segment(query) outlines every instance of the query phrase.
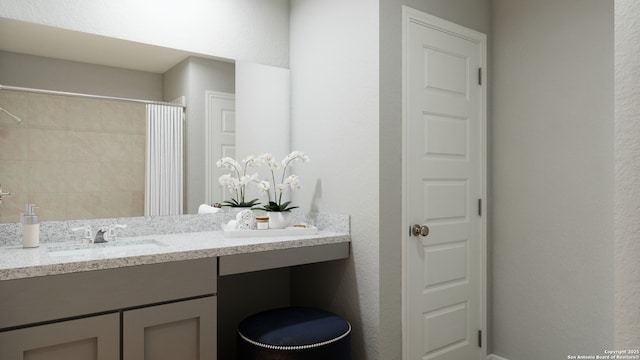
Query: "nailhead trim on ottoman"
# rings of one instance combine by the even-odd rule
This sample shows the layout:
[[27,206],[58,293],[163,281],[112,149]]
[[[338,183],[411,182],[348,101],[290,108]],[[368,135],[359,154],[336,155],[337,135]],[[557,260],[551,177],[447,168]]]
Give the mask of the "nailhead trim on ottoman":
[[351,326],[349,322],[335,314],[320,309],[301,307],[288,307],[270,310],[252,315],[244,319],[238,326],[238,360],[350,360],[350,340]]

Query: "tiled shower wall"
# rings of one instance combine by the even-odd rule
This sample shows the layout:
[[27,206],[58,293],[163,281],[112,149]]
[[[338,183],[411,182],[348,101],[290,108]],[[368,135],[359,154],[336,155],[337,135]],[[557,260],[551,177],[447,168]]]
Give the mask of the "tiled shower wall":
[[145,104],[19,92],[0,91],[0,106],[25,120],[18,125],[4,112],[0,113],[0,181],[3,191],[14,193],[0,204],[0,222],[17,222],[26,202],[35,203],[41,220],[55,220],[142,216],[144,211]]

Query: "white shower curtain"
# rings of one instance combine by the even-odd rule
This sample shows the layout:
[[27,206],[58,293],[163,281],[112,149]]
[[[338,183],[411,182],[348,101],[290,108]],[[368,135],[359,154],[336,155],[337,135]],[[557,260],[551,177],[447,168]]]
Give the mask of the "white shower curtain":
[[145,185],[145,216],[168,215],[183,214],[183,146],[184,112],[182,107],[154,104],[146,104],[147,125]]

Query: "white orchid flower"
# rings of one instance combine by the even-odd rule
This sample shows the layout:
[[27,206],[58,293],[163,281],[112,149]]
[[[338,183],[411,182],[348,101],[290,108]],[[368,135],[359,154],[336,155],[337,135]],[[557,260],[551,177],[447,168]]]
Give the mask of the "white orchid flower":
[[[233,182],[238,186],[240,197],[244,199],[245,188],[248,183],[255,182],[259,190],[263,193],[267,193],[268,197],[269,203],[264,205],[263,209],[267,211],[289,211],[298,207],[291,205],[291,201],[282,200],[284,193],[290,190],[296,190],[301,188],[300,180],[297,175],[289,175],[287,178],[287,168],[294,162],[308,163],[311,159],[301,151],[294,151],[290,153],[280,162],[275,159],[271,153],[263,153],[257,157],[250,156],[243,159],[244,169],[236,172],[239,179],[231,178],[224,181]],[[259,181],[257,174],[251,175],[246,175],[247,168],[257,166],[263,163],[269,167],[271,174],[271,182],[266,180]],[[223,158],[219,162],[219,166],[224,166],[232,168],[233,164],[232,159]],[[276,183],[279,178],[280,184]]]
[[240,177],[239,182],[240,185],[246,185],[250,183],[251,181],[251,176],[247,175],[245,175]]
[[248,184],[252,182],[257,182],[258,178],[258,174],[256,173],[252,174],[254,175],[247,175],[241,176],[239,180],[239,184],[243,186]]
[[284,183],[292,189],[295,190],[300,189],[300,180],[298,176],[296,175],[290,175],[285,181]]
[[226,174],[219,177],[219,183],[223,186],[227,186],[230,184],[231,180],[231,175],[230,174]]
[[229,168],[230,169],[237,171],[238,173],[242,170],[239,163],[235,160],[232,158],[228,157],[224,157],[222,158],[216,162],[217,167]]
[[238,179],[233,177],[229,174],[226,174],[219,177],[219,183],[223,186],[228,188],[232,193],[236,190],[240,188],[240,183]]
[[262,161],[259,157],[257,158],[252,155],[250,155],[242,160],[244,164],[248,167],[255,167],[259,166]]
[[290,162],[294,161],[298,161],[301,162],[306,163],[310,161],[310,158],[300,151],[294,151],[290,153],[282,160],[282,164],[285,168]]
[[268,181],[262,180],[264,181],[260,181],[257,185],[260,191],[263,192],[268,192],[270,189],[270,184]]
[[235,190],[241,189],[243,186],[241,183],[239,179],[235,178],[232,177],[231,180],[229,187],[234,189]]
[[261,161],[269,166],[272,170],[276,170],[279,169],[279,164],[275,159],[272,154],[268,153],[263,153],[260,157]]

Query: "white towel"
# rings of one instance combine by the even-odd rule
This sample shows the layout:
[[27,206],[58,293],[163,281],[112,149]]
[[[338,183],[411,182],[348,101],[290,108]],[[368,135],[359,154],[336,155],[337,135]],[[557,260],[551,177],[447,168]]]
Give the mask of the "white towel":
[[240,211],[236,216],[237,223],[236,228],[238,230],[252,230],[256,229],[256,219],[255,214],[249,209]]
[[215,213],[220,212],[223,210],[221,208],[213,207],[206,204],[201,204],[199,207],[198,212],[199,214],[208,213]]
[[242,224],[238,224],[236,227],[236,230],[239,231],[243,231],[252,230],[252,228],[250,226]]

